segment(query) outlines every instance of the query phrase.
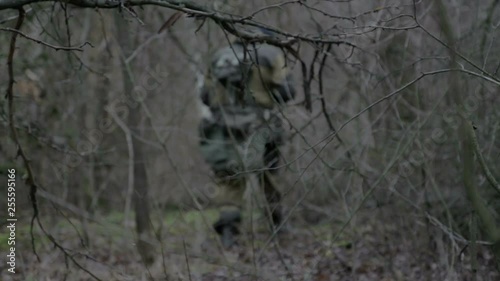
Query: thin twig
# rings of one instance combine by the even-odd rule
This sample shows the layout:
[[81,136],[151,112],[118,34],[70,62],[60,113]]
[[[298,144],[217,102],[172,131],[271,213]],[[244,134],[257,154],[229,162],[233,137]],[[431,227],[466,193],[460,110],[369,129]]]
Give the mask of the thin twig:
[[314,54],[309,67],[309,71],[308,75],[309,75],[308,79],[304,81],[305,88],[304,89],[305,94],[306,108],[310,111],[312,111],[312,102],[311,91],[311,87],[312,79],[313,81],[315,75],[315,71],[314,67],[317,59],[322,48],[322,46],[316,46]]
[[492,18],[497,6],[500,2],[499,0],[493,0],[488,9],[488,14],[483,24],[485,30],[480,44],[480,49],[482,56],[483,64],[483,68],[485,65],[487,60],[487,56],[484,55],[488,32],[490,31],[491,27]]
[[[323,70],[331,50],[332,44],[330,44],[327,48],[322,60],[321,63],[318,75],[319,77],[319,89],[321,98],[321,102],[322,110],[331,132],[335,133],[336,130],[326,110],[326,106],[324,93],[323,88]],[[370,190],[372,186],[368,183],[370,182],[367,176],[363,174],[354,160],[354,159],[349,148],[346,148],[346,155],[352,164],[356,173],[362,178]],[[345,145],[345,143],[339,134],[334,134],[341,145]]]
[[[9,21],[11,21],[17,19],[18,19],[19,15],[16,15],[3,19],[0,20],[0,24],[3,24]],[[25,10],[25,15],[26,15],[32,12],[34,10],[31,8]]]
[[417,24],[419,28],[432,38],[443,46],[447,48],[451,56],[455,57],[456,56],[460,57],[463,60],[476,69],[480,71],[482,72],[480,73],[487,75],[489,79],[490,78],[498,83],[499,82],[500,82],[494,75],[488,72],[484,69],[459,52],[452,46],[448,43],[444,41],[432,33],[421,24],[420,23],[416,17],[414,19]]
[[[431,223],[432,224],[437,227],[444,233],[449,237],[454,239],[458,242],[466,244],[472,243],[472,240],[469,240],[465,238],[460,234],[455,231],[450,227],[445,225],[435,217],[431,215],[427,212],[424,213],[426,217]],[[492,243],[487,241],[484,241],[478,240],[474,242],[479,245],[490,246],[492,245]],[[417,210],[421,209],[414,206]]]
[[66,46],[59,46],[50,44],[35,38],[29,36],[20,31],[19,29],[15,28],[16,29],[10,28],[6,28],[0,27],[0,30],[5,31],[12,32],[37,43],[51,48],[57,51],[59,50],[70,51],[77,51],[81,52],[83,51],[82,47],[86,45],[92,45],[88,42],[86,42],[82,44],[78,47]]
[[500,193],[500,184],[498,183],[488,167],[488,166],[481,152],[478,142],[477,137],[474,131],[475,130],[472,130],[471,135],[471,139],[473,147],[479,163],[487,179],[490,183],[495,189],[496,191]]
[[188,275],[189,280],[192,281],[191,273],[190,268],[189,261],[186,248],[186,243],[184,238],[183,241],[184,254],[187,267]]
[[326,105],[324,93],[323,76],[323,72],[326,61],[330,53],[330,51],[332,46],[330,43],[327,48],[324,55],[323,56],[318,73],[319,83],[319,87],[321,106],[323,114],[327,122],[330,131],[335,132],[335,129],[326,109]]
[[69,24],[69,18],[67,10],[67,4],[65,4],[61,3],[61,8],[63,9],[64,13],[65,22],[66,32],[68,44],[68,46],[71,46],[71,36]]
[[305,105],[306,109],[310,112],[312,112],[312,104],[311,99],[310,88],[307,83],[307,67],[305,63],[300,57],[296,56],[296,58],[300,61],[302,76],[303,84],[303,88],[305,101]]
[[[55,238],[45,230],[39,219],[37,217],[37,221],[40,228],[44,234],[53,244],[55,248],[57,248],[62,251],[65,257],[65,259],[69,258],[77,267],[88,274],[93,278],[98,281],[102,281],[103,280],[99,278],[89,270],[81,265],[82,264],[78,263],[76,259],[74,254],[70,254],[66,248],[57,242]],[[90,258],[86,255],[83,255],[87,258]]]
[[471,240],[469,245],[470,245],[471,268],[472,272],[472,281],[477,281],[477,273],[478,267],[477,254],[478,250],[477,243],[477,232],[478,228],[477,223],[477,218],[475,213],[473,211],[470,221],[470,234]]

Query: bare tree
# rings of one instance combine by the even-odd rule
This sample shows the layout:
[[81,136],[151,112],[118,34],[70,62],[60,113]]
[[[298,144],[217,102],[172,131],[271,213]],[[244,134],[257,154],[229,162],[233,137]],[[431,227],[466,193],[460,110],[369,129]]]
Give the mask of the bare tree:
[[[0,88],[6,91],[7,101],[0,101],[0,126],[7,134],[0,136],[0,168],[17,166],[28,188],[19,188],[18,198],[29,197],[31,202],[20,202],[26,211],[31,206],[31,234],[24,238],[41,258],[39,263],[28,250],[23,252],[25,277],[88,279],[89,275],[97,280],[163,278],[172,274],[182,279],[213,279],[220,275],[233,279],[277,280],[284,276],[298,280],[358,279],[461,280],[497,280],[500,252],[498,221],[500,132],[499,89],[498,2],[494,0],[472,4],[466,1],[272,1],[72,0],[68,1],[0,0],[0,41],[0,56],[7,59],[7,75],[0,77]],[[258,218],[252,221],[249,242],[234,261],[211,240],[210,208],[197,202],[214,192],[210,173],[197,151],[196,125],[200,117],[195,110],[195,73],[202,76],[210,53],[235,37],[247,43],[265,42],[284,49],[301,91],[299,99],[280,112],[289,133],[289,142],[280,153],[285,172],[279,177],[287,210],[284,222],[293,225],[289,240],[261,230]],[[46,241],[60,250],[54,259],[66,266],[58,271],[44,272],[28,265],[43,264],[51,252]],[[127,217],[134,212],[136,235],[128,233]],[[274,36],[250,32],[254,27],[267,28]],[[143,264],[126,255],[139,250]],[[148,84],[153,81],[139,100],[137,88]],[[79,268],[84,277],[72,274],[72,267]],[[76,227],[74,218],[82,219],[83,228]],[[166,73],[150,80],[150,74]],[[124,260],[133,270],[125,271]]]

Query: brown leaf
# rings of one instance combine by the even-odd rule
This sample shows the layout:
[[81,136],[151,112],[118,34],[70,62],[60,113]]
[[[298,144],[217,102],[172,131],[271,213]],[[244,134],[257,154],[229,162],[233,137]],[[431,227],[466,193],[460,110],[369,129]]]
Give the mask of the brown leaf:
[[173,26],[180,17],[182,16],[183,12],[179,11],[178,11],[172,15],[162,26],[159,30],[158,33],[159,34],[166,30],[167,29]]

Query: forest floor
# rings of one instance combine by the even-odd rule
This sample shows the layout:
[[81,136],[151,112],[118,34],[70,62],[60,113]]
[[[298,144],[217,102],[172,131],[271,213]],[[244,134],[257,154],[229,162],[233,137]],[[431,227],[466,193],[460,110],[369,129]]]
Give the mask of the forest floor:
[[[252,214],[252,221],[248,217],[238,244],[224,251],[209,224],[216,218],[216,211],[173,211],[167,213],[157,239],[151,241],[157,254],[155,262],[148,267],[143,264],[136,250],[133,225],[123,225],[123,215],[110,215],[98,221],[88,221],[85,225],[79,220],[62,216],[43,219],[46,231],[57,241],[58,247],[36,226],[34,233],[36,251],[40,260],[33,254],[29,230],[29,218],[22,220],[27,223],[17,229],[17,255],[16,274],[7,273],[5,262],[0,265],[1,280],[43,281],[48,280],[223,280],[347,280],[378,280],[383,281],[416,280],[474,280],[470,256],[471,248],[435,223],[421,217],[410,217],[377,208],[372,210],[363,210],[349,222],[322,218],[313,224],[302,218],[292,216],[284,233],[273,236],[267,226],[267,222],[257,214]],[[493,255],[486,245],[477,245],[476,281],[500,281],[500,273],[495,268]],[[0,240],[5,240],[7,236],[2,232]],[[0,252],[4,253],[6,249],[0,247]],[[6,259],[3,253],[1,260]]]

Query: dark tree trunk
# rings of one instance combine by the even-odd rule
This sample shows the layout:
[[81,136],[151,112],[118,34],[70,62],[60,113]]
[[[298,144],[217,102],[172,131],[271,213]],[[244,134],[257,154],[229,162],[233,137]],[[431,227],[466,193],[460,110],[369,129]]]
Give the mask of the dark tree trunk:
[[[146,264],[151,264],[154,260],[154,249],[152,245],[146,241],[152,237],[151,232],[150,216],[148,194],[148,184],[143,152],[140,143],[132,137],[132,143],[134,159],[133,168],[133,193],[132,197],[135,214],[135,218],[137,237],[137,247],[139,253]],[[116,14],[115,19],[119,43],[124,57],[128,57],[132,51],[132,39],[129,35],[131,31],[127,21],[122,19],[121,15]],[[138,129],[141,119],[140,110],[140,106],[132,106],[128,105],[128,116],[127,125],[131,133],[136,134],[142,133]],[[124,90],[123,94],[125,98],[130,100],[133,84],[130,75],[133,75],[127,69],[128,66],[122,60],[122,71]]]

